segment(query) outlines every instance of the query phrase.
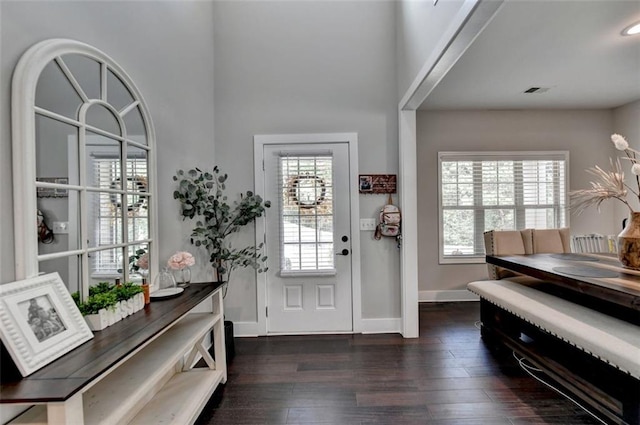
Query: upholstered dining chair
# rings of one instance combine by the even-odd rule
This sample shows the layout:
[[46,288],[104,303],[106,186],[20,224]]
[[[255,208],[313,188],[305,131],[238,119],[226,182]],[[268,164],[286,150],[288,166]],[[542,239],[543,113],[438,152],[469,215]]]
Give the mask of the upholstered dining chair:
[[[571,252],[571,237],[569,228],[562,228],[558,229],[525,229],[518,231],[504,231],[492,230],[484,233],[485,250],[487,255],[525,254],[544,253],[567,253]],[[501,279],[520,275],[511,271],[491,264],[487,264],[489,279]]]
[[572,252],[571,247],[571,237],[569,228],[560,228],[558,229],[532,229],[532,238],[533,244],[532,249],[532,253],[568,253]]
[[[484,233],[485,250],[487,255],[516,254],[529,254],[533,253],[533,242],[531,233],[531,229],[525,229],[520,231],[500,230],[491,230]],[[509,270],[491,264],[487,264],[489,279],[502,279],[508,277],[517,276],[518,274]]]

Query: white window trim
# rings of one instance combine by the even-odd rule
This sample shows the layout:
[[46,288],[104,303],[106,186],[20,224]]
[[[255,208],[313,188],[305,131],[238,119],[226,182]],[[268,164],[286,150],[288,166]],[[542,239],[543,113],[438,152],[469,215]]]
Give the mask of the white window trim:
[[[442,162],[447,159],[484,161],[497,160],[524,160],[547,159],[556,159],[565,161],[565,196],[564,203],[567,207],[569,203],[568,195],[569,191],[569,151],[564,150],[562,151],[494,151],[476,152],[472,151],[454,152],[450,151],[438,152],[438,242],[439,264],[480,264],[485,263],[485,257],[473,255],[449,256],[444,255],[444,228],[442,197]],[[565,225],[569,227],[569,215],[567,211],[565,214]]]

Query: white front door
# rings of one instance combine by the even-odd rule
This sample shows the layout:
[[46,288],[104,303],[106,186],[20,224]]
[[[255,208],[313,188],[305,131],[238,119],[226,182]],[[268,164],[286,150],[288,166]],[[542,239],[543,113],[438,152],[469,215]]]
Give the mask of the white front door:
[[349,332],[353,330],[351,254],[349,144],[342,143],[284,144],[271,144],[263,146],[265,198],[270,200],[272,204],[266,215],[266,251],[268,258],[268,269],[266,279],[267,333]]

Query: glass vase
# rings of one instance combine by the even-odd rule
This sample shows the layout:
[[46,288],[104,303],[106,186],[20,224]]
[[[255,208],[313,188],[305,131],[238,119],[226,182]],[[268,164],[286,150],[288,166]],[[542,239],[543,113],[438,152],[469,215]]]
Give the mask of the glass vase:
[[176,288],[176,281],[173,275],[165,267],[163,271],[159,273],[155,280],[155,286],[157,290],[172,290]]
[[183,287],[188,286],[191,280],[191,271],[189,267],[184,267],[186,268],[176,270],[176,277],[177,285]]

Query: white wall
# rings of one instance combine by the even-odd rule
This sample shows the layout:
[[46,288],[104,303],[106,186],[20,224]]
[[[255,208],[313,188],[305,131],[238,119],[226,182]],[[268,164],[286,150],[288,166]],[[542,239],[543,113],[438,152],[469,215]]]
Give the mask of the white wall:
[[[610,135],[613,129],[613,114],[612,110],[555,111],[419,111],[417,119],[418,146],[417,150],[418,172],[419,255],[419,284],[420,298],[435,297],[430,291],[465,290],[465,285],[470,281],[486,278],[486,265],[438,265],[438,173],[437,152],[442,151],[559,150],[570,150],[570,190],[588,187],[589,176],[584,170],[597,164],[603,167],[608,166],[609,158],[618,155],[610,140]],[[569,222],[574,234],[588,233],[619,234],[619,220],[615,217],[613,201],[602,205],[600,213],[595,209],[586,211],[580,216],[570,215]]]
[[[253,134],[357,132],[359,137],[359,168],[361,173],[397,173],[397,104],[395,62],[395,25],[394,3],[390,1],[364,2],[360,1],[242,2],[219,1],[214,4],[215,52],[215,128],[217,161],[230,175],[229,187],[238,191],[253,187]],[[363,318],[396,318],[400,316],[399,253],[392,240],[374,241],[371,233],[353,229],[352,237],[361,237],[362,285],[362,302]],[[235,275],[225,302],[227,316],[237,322],[256,322],[256,282],[251,273],[240,272]],[[361,217],[374,217],[377,209],[386,202],[383,195],[361,195],[360,200]]]
[[397,20],[397,35],[398,91],[399,97],[403,96],[420,71],[427,60],[441,40],[443,34],[462,7],[466,0],[441,0],[435,6],[433,0],[403,0],[397,2],[396,16]]

